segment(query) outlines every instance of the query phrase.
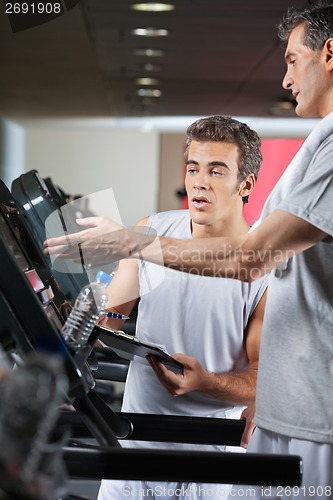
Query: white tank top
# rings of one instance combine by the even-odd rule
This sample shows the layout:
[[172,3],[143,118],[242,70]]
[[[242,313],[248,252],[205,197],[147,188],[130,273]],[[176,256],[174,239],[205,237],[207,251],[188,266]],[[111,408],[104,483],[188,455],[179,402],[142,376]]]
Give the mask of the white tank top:
[[[139,340],[163,345],[170,354],[178,352],[197,358],[205,369],[215,373],[246,369],[248,361],[244,347],[244,336],[249,318],[255,309],[267,286],[267,278],[263,278],[252,283],[247,283],[232,279],[204,277],[176,271],[143,261],[139,262],[140,297],[136,334]],[[145,360],[139,359],[131,362],[125,387],[122,410],[128,412],[231,418],[239,418],[242,408],[231,406],[209,396],[196,392],[176,397],[171,396],[158,380],[152,369]],[[192,239],[188,210],[176,210],[155,214],[148,219],[147,227],[153,227],[158,235],[169,236],[182,239]]]

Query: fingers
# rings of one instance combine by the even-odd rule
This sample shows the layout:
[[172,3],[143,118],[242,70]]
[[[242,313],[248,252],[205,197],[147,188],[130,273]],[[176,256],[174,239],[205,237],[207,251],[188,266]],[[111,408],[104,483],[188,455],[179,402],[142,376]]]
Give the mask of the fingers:
[[171,355],[174,359],[178,361],[182,364],[187,367],[189,367],[191,363],[194,359],[193,357],[179,353],[175,353]]
[[44,247],[50,250],[52,250],[52,253],[60,253],[60,251],[70,246],[76,245],[80,242],[80,238],[77,233],[72,233],[67,235],[47,239],[44,243],[43,242]]
[[256,426],[255,425],[252,421],[246,420],[246,425],[241,438],[241,442],[240,444],[243,448],[247,449],[249,443],[253,433]]
[[45,243],[44,241],[44,254],[49,255],[55,255],[62,259],[67,258],[78,258],[78,256],[79,250],[78,245],[73,245],[75,244],[69,246],[66,244],[59,244],[55,243],[53,244],[49,244],[47,240]]
[[153,369],[157,375],[167,376],[170,371],[163,365],[159,359],[152,355],[148,355],[147,358],[148,361]]
[[173,372],[165,367],[155,356],[147,356],[146,358],[154,371],[157,377],[160,382],[168,391],[172,396],[177,396],[179,387],[178,380],[179,375],[177,375]]
[[99,226],[102,220],[102,218],[100,217],[87,217],[85,218],[80,218],[76,219],[77,224],[81,226],[99,227],[97,226]]
[[124,229],[123,226],[122,226],[110,219],[106,217],[100,217],[96,216],[94,217],[90,217],[80,218],[76,219],[77,224],[81,226],[93,228],[105,228],[106,233],[107,232],[113,232],[117,230]]
[[66,249],[67,248],[63,245],[49,244],[48,241],[45,241],[44,244],[44,253],[46,254],[50,254],[55,255],[53,254],[59,255],[63,253]]
[[[73,245],[76,245],[86,238],[90,234],[86,229],[81,231],[75,232],[52,238],[47,239],[44,243],[44,247],[45,247],[49,250],[48,253],[60,253],[63,249]],[[81,226],[98,227],[100,223],[102,218],[98,217],[89,217],[85,218],[76,219],[76,222]]]

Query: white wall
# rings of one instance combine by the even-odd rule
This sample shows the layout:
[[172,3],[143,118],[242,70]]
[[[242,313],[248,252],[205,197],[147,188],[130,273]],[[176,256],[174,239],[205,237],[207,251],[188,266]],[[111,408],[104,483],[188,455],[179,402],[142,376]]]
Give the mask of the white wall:
[[160,134],[160,167],[159,190],[159,211],[177,209],[182,207],[182,201],[175,192],[184,186],[184,148],[185,132],[181,133],[172,133],[169,132]]
[[71,194],[89,195],[112,187],[123,224],[132,225],[140,218],[150,214],[157,210],[159,174],[159,133],[153,131],[147,132],[120,130],[105,128],[55,125],[51,123],[36,122],[32,125],[26,124],[24,128],[26,134],[25,171],[36,169],[42,177],[49,177],[65,191]]
[[9,120],[0,117],[0,178],[10,190],[12,181],[24,171],[24,158],[25,136],[23,128],[19,125]]

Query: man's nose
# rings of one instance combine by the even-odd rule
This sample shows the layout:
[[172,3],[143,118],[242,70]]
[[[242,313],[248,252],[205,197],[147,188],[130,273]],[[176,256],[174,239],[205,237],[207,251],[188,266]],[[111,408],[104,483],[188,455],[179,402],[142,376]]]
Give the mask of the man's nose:
[[287,90],[291,88],[293,81],[287,70],[282,82],[282,87]]
[[208,175],[205,173],[198,173],[196,176],[194,184],[194,187],[197,189],[208,189],[209,187],[209,182]]

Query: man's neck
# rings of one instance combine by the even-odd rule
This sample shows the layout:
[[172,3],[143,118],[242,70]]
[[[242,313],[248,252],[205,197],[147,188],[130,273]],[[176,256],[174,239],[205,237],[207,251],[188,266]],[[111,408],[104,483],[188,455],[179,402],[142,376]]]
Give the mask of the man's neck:
[[240,235],[245,234],[250,230],[250,226],[243,216],[239,219],[231,221],[219,221],[219,223],[213,224],[197,224],[191,220],[191,233],[193,238],[225,237],[239,236]]

